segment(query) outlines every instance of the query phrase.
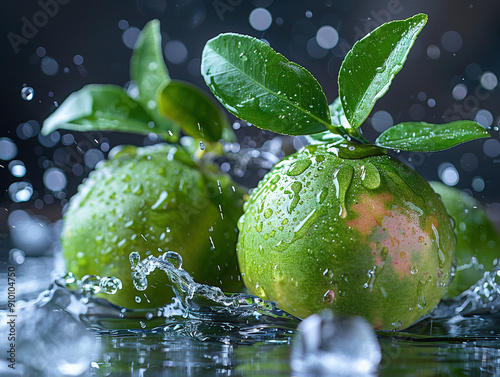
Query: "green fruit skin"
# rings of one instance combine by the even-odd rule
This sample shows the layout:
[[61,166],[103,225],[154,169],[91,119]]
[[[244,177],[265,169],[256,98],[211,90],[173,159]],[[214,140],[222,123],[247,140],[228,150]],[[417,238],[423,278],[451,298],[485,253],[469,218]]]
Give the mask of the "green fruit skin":
[[[168,250],[176,251],[183,257],[183,267],[197,282],[218,286],[227,291],[238,291],[242,287],[235,250],[237,238],[237,221],[242,212],[244,190],[236,186],[227,174],[217,173],[212,165],[197,166],[183,150],[165,143],[154,146],[140,148],[128,146],[97,168],[79,188],[77,194],[71,198],[65,217],[61,238],[66,268],[80,279],[85,275],[114,276],[122,280],[123,289],[113,295],[101,294],[106,299],[114,304],[130,308],[160,307],[170,302],[173,295],[173,290],[165,285],[172,285],[165,273],[157,270],[148,277],[148,288],[142,292],[134,289],[129,254],[134,251],[139,252],[142,259],[150,255],[157,256]],[[136,296],[140,297],[140,303],[136,302]]]
[[262,298],[276,301],[281,309],[302,318],[329,308],[340,314],[364,316],[375,328],[386,330],[407,327],[434,308],[443,295],[449,282],[455,249],[455,239],[452,223],[439,197],[422,177],[408,167],[372,146],[337,146],[325,144],[309,146],[278,163],[251,194],[238,225],[240,232],[237,249],[239,263],[245,285],[254,294]]
[[495,226],[488,217],[484,207],[475,199],[467,195],[462,194],[461,190],[438,182],[430,182],[431,186],[441,197],[445,206],[453,220],[457,238],[456,253],[458,263],[455,276],[447,291],[447,297],[454,297],[466,290],[484,276],[484,272],[493,270],[500,257],[500,236]]

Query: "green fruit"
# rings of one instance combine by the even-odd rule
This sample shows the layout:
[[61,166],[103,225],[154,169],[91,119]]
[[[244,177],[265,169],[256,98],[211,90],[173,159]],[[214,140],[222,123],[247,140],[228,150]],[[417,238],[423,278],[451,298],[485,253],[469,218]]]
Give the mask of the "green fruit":
[[323,144],[310,146],[278,163],[252,193],[238,224],[240,232],[237,248],[239,263],[245,285],[253,293],[263,298],[276,301],[281,309],[302,318],[327,308],[341,314],[364,316],[378,329],[393,329],[407,327],[422,316],[430,312],[440,300],[448,284],[454,259],[455,239],[452,223],[439,197],[422,177],[403,164],[387,155],[384,150],[373,146]]
[[85,275],[114,276],[122,280],[123,288],[115,294],[103,296],[112,303],[130,308],[158,307],[170,302],[173,295],[172,289],[164,286],[170,283],[165,273],[157,270],[150,275],[148,288],[141,292],[134,289],[129,254],[135,250],[143,258],[170,250],[178,252],[183,258],[183,267],[197,282],[218,286],[227,291],[238,291],[241,286],[235,251],[237,236],[236,223],[242,212],[243,191],[234,184],[228,175],[217,173],[212,165],[199,166],[191,160],[189,155],[178,147],[161,144],[156,146],[139,148],[128,146],[97,168],[79,188],[78,192],[71,200],[64,218],[64,225],[61,238],[67,269],[80,279]]
[[482,278],[485,272],[492,270],[497,263],[500,256],[498,249],[500,245],[500,236],[495,226],[487,216],[484,208],[477,200],[463,193],[459,189],[447,186],[438,182],[430,182],[432,188],[441,196],[445,206],[454,221],[456,236],[457,236],[456,253],[458,263],[455,277],[447,291],[449,297],[453,297],[463,292]]

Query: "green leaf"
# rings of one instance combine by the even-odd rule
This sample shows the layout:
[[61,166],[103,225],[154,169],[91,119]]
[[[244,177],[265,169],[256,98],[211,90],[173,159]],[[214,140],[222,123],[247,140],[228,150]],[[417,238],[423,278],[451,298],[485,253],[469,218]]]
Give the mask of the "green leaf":
[[392,127],[383,132],[376,140],[375,144],[382,147],[398,150],[407,151],[427,152],[444,150],[455,146],[461,143],[476,139],[490,137],[490,134],[479,124],[475,122],[467,120],[462,120],[449,123],[436,125],[423,122],[408,122],[399,124]]
[[351,129],[351,127],[346,117],[339,97],[337,97],[329,106],[329,108],[331,116],[331,124],[335,126],[341,126],[345,129]]
[[208,142],[216,142],[223,136],[222,132],[224,128],[231,129],[226,116],[218,106],[210,100],[206,94],[196,87],[185,82],[175,80],[163,86],[159,92],[159,107],[160,113],[178,123],[186,134],[196,139],[201,139]]
[[44,121],[42,133],[46,135],[57,129],[65,129],[79,131],[89,131],[93,130],[130,132],[144,134],[157,133],[167,138],[172,134],[172,130],[176,130],[177,125],[169,120],[171,127],[154,123],[150,115],[144,109],[140,103],[129,97],[122,87],[111,85],[102,85],[92,84],[84,87],[78,91],[73,93],[59,106],[55,112]]
[[395,75],[400,71],[417,36],[424,26],[427,20],[427,14],[418,14],[408,19],[389,22],[382,25],[356,43],[346,56],[340,68],[338,80],[339,94],[346,117],[351,127],[358,128],[367,118],[377,100],[386,93]]
[[139,35],[133,51],[130,63],[130,73],[131,79],[135,81],[139,94],[139,100],[147,110],[156,107],[157,92],[159,87],[170,80],[166,66],[163,57],[161,42],[160,24],[158,20],[151,20],[143,29]]
[[333,133],[329,131],[325,131],[320,133],[312,134],[306,136],[306,140],[307,140],[309,144],[319,144],[335,142],[346,142],[346,139],[340,135],[336,133]]
[[134,47],[130,63],[130,76],[137,86],[138,93],[139,95],[137,99],[143,106],[146,111],[150,113],[153,120],[161,128],[165,128],[169,129],[171,134],[168,139],[170,141],[177,141],[178,137],[178,127],[174,126],[173,122],[160,115],[158,107],[158,98],[160,87],[171,81],[170,79],[167,68],[164,62],[161,41],[160,22],[157,20],[152,20],[145,25],[138,38]]
[[203,51],[201,69],[205,81],[220,102],[233,114],[261,128],[288,135],[301,135],[325,131],[330,124],[330,116],[326,98],[318,82],[307,70],[288,60],[282,55],[273,50],[268,44],[252,37],[229,33],[220,35],[208,41]]

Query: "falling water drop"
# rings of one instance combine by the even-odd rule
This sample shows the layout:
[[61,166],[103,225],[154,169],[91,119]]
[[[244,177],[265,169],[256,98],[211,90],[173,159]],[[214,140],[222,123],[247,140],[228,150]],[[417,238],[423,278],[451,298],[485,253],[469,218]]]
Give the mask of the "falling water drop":
[[31,87],[23,87],[21,91],[21,96],[24,100],[29,101],[31,101],[34,97],[34,89]]

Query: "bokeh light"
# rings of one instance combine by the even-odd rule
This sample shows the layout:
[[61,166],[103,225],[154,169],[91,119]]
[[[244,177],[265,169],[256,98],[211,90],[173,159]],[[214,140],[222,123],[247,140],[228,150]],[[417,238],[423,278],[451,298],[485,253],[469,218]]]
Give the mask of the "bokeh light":
[[16,157],[17,153],[18,150],[16,145],[10,138],[4,137],[0,139],[0,159],[6,161],[8,161]]
[[496,139],[489,139],[484,142],[483,147],[483,151],[485,155],[492,158],[497,157],[500,153],[500,142]]
[[441,38],[441,43],[443,47],[446,51],[454,53],[458,51],[459,51],[462,46],[463,43],[461,35],[457,32],[455,31],[446,31]]
[[480,80],[481,84],[485,90],[493,90],[498,84],[498,79],[496,75],[494,73],[490,72],[486,72],[481,76]]
[[378,132],[382,132],[394,125],[394,122],[392,117],[387,111],[381,110],[374,113],[371,119],[371,124],[374,129]]
[[56,75],[59,69],[59,65],[56,60],[50,57],[46,56],[42,58],[41,63],[41,69],[43,73],[49,76],[53,76]]
[[460,101],[464,99],[467,96],[468,90],[466,85],[462,83],[459,83],[453,88],[452,93],[452,97],[456,100]]
[[33,194],[33,187],[30,182],[24,181],[19,182],[15,182],[10,185],[8,189],[9,196],[12,201],[17,203],[21,202],[25,202],[29,200]]
[[271,26],[272,22],[272,15],[267,9],[263,8],[256,8],[250,13],[249,18],[249,22],[252,27],[253,28],[258,31],[262,31],[266,30]]
[[448,162],[444,162],[439,165],[438,169],[438,173],[442,182],[449,186],[454,186],[458,184],[459,180],[459,174],[457,170],[454,165]]
[[44,174],[43,179],[45,185],[50,191],[57,192],[62,190],[66,188],[67,182],[67,178],[61,170],[57,168],[48,168]]
[[336,46],[339,40],[339,35],[336,29],[331,26],[326,25],[321,27],[316,34],[316,40],[319,46],[325,49],[331,49]]
[[166,58],[170,63],[177,64],[182,64],[187,59],[188,55],[188,51],[186,47],[183,42],[176,40],[172,40],[174,41],[169,41],[166,45],[164,49],[164,53]]

